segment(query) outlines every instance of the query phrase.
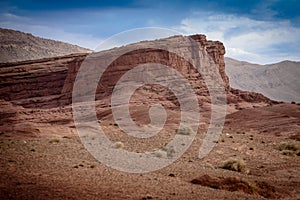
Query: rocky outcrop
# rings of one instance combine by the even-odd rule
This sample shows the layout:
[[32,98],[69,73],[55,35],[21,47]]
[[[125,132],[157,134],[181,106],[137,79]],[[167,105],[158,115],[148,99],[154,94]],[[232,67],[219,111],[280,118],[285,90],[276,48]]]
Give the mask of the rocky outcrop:
[[225,53],[225,49],[224,44],[218,41],[213,41],[207,40],[205,35],[197,34],[199,35],[195,35],[191,36],[195,41],[199,42],[208,53],[213,59],[218,66],[219,68],[219,72],[228,90],[230,86],[228,77],[225,71],[225,65],[224,56],[226,52]]
[[[5,64],[0,64],[0,76],[1,80],[0,87],[0,98],[25,107],[38,107],[47,108],[67,105],[71,103],[73,86],[78,71],[87,54],[74,54],[72,55],[53,58]],[[100,80],[96,95],[97,100],[109,97],[116,82],[129,70],[140,64],[147,63],[160,63],[171,67],[175,69],[188,79],[195,92],[200,96],[209,96],[209,92],[203,79],[199,73],[192,67],[190,63],[174,53],[162,49],[148,48],[137,48],[137,50],[131,51],[120,56],[111,63]],[[235,101],[248,100],[252,101],[252,99],[238,97],[239,93],[231,91],[225,69],[224,59],[225,49],[221,42],[207,41],[205,35],[195,35],[191,37],[196,41],[199,42],[212,58],[218,68],[228,95],[235,96]],[[175,45],[174,47],[185,53],[190,53],[192,47],[177,44],[183,39],[182,35],[160,40],[158,41],[169,46]],[[100,52],[101,56],[106,59],[113,55],[118,51],[129,47],[126,46],[106,51]],[[151,47],[152,41],[148,41],[130,45]],[[262,97],[257,101],[270,101],[266,98]],[[99,68],[104,66],[95,66]],[[169,76],[165,73],[164,76]]]
[[80,65],[87,54],[74,54],[68,56],[29,61],[4,64],[0,64],[0,95],[1,99],[26,107],[54,107],[60,105],[60,100],[63,93],[62,92],[69,69],[75,68],[76,65]]

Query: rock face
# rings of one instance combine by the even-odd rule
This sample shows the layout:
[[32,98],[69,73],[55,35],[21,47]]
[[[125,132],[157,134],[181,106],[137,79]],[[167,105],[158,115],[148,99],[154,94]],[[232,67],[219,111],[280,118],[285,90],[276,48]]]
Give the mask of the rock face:
[[213,41],[207,40],[205,35],[201,35],[201,34],[199,35],[195,35],[191,36],[193,39],[200,43],[203,47],[213,59],[215,62],[219,67],[219,72],[227,88],[230,88],[228,76],[226,75],[225,68],[225,60],[224,62],[225,49],[224,45],[221,42],[217,41]]
[[87,54],[79,54],[75,55],[71,55],[63,57],[52,58],[30,61],[20,62],[0,65],[0,77],[1,81],[0,88],[0,93],[1,99],[8,101],[12,101],[25,107],[53,107],[59,105],[59,100],[62,96],[62,92],[69,69],[75,68],[76,65],[80,65],[80,64]]
[[36,37],[30,34],[18,31],[0,28],[0,63],[12,62],[28,60],[47,58],[66,55],[74,53],[87,53],[92,51],[78,46],[69,44],[62,42]]
[[[87,54],[74,54],[67,56],[39,60],[2,64],[0,66],[0,76],[1,80],[0,87],[0,98],[25,107],[37,107],[48,108],[67,105],[71,103],[73,86],[78,71]],[[203,79],[199,73],[191,67],[191,64],[179,56],[166,50],[151,48],[152,41],[148,41],[130,45],[98,53],[105,59],[115,55],[115,53],[130,47],[146,47],[131,51],[119,57],[112,62],[104,73],[100,80],[96,95],[96,99],[103,99],[109,97],[117,81],[129,70],[140,64],[147,63],[158,63],[173,67],[186,77],[195,91],[196,95],[209,97],[209,92]],[[270,102],[270,100],[262,96],[251,94],[244,92],[242,97],[239,92],[230,90],[228,78],[225,72],[224,56],[225,52],[224,45],[220,42],[207,41],[205,35],[195,35],[191,37],[196,41],[200,43],[204,50],[206,50],[216,64],[224,84],[224,87],[229,97],[229,101],[239,101],[244,100],[249,101]],[[192,46],[184,46],[178,45],[178,41],[182,41],[185,37],[179,36],[169,38],[160,40],[160,44],[171,46],[175,44],[174,48],[183,52],[190,53]],[[255,99],[256,95],[261,98]],[[99,68],[104,66],[95,66]],[[164,76],[169,76],[165,73]]]

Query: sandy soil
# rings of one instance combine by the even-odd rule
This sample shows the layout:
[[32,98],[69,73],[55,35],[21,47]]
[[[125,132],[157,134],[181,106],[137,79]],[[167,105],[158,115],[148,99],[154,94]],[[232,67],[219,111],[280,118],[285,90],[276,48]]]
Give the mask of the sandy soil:
[[[241,109],[242,104],[237,111],[233,105],[228,107],[229,112],[223,132],[212,152],[203,159],[198,159],[198,153],[206,128],[201,126],[192,145],[182,157],[167,167],[157,171],[144,174],[130,174],[112,169],[99,162],[84,148],[77,133],[72,120],[70,107],[36,110],[12,106],[6,105],[7,111],[1,112],[0,141],[0,174],[1,178],[0,187],[0,199],[265,199],[300,199],[300,159],[295,149],[294,154],[284,155],[285,150],[280,151],[279,146],[284,142],[289,142],[299,146],[300,124],[300,106],[293,104],[281,104],[262,107]],[[161,145],[161,140],[144,141],[140,144],[121,135],[108,113],[101,117],[101,124],[112,140],[123,142],[125,147],[134,151],[140,148],[153,148]],[[232,158],[245,161],[245,167],[239,172],[221,168],[224,162]],[[174,135],[170,128],[159,136],[167,141]],[[172,120],[168,125],[172,127]]]

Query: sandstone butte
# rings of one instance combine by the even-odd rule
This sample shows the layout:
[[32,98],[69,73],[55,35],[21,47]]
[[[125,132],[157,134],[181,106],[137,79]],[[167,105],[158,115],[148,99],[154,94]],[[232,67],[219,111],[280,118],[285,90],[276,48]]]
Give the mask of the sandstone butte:
[[[88,54],[74,54],[66,56],[17,62],[0,64],[0,76],[1,80],[0,87],[0,95],[2,99],[27,108],[49,108],[69,105],[71,102],[73,85],[79,68],[81,64]],[[121,56],[111,64],[101,80],[101,87],[98,87],[96,96],[103,99],[109,96],[105,96],[109,90],[111,91],[117,80],[127,71],[138,64],[147,63],[160,63],[174,68],[187,77],[199,96],[209,96],[209,93],[200,75],[193,70],[191,72],[189,63],[182,58],[167,51],[156,49],[152,49],[146,48],[133,51]],[[206,40],[206,35],[199,35],[190,36],[196,41],[205,49],[217,65],[220,74],[224,82],[224,86],[228,96],[228,103],[234,101],[260,102],[271,103],[269,99],[260,94],[251,92],[247,92],[230,88],[228,78],[225,72],[225,66],[224,59],[225,49],[222,43],[217,41],[212,41]],[[176,36],[160,40],[161,43],[169,45],[175,40],[179,39],[183,36]],[[107,51],[104,51],[108,56],[118,49],[118,48]],[[178,46],[184,51],[189,50],[189,47],[183,46]],[[132,45],[138,45],[147,43],[151,43],[151,41],[137,43]]]

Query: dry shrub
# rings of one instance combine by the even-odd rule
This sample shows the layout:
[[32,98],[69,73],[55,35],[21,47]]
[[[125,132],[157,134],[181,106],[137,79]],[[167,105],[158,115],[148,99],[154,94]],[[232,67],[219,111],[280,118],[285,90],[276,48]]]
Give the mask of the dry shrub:
[[119,141],[114,144],[115,148],[120,149],[120,148],[124,148],[125,147],[124,143],[123,143]]
[[293,142],[288,141],[290,142],[285,142],[281,143],[278,147],[278,151],[279,149],[283,155],[292,156],[298,155],[299,157],[300,151],[300,145],[297,144]]
[[57,138],[53,138],[55,139],[52,139],[48,142],[51,144],[59,143],[61,141]]
[[236,159],[229,159],[227,160],[223,163],[223,164],[221,168],[233,171],[242,172],[242,173],[246,172],[246,166],[244,161],[239,159],[240,160]]
[[184,127],[179,127],[181,128],[177,129],[176,133],[182,135],[190,135],[194,134],[194,130],[193,132],[192,128],[183,126]]

